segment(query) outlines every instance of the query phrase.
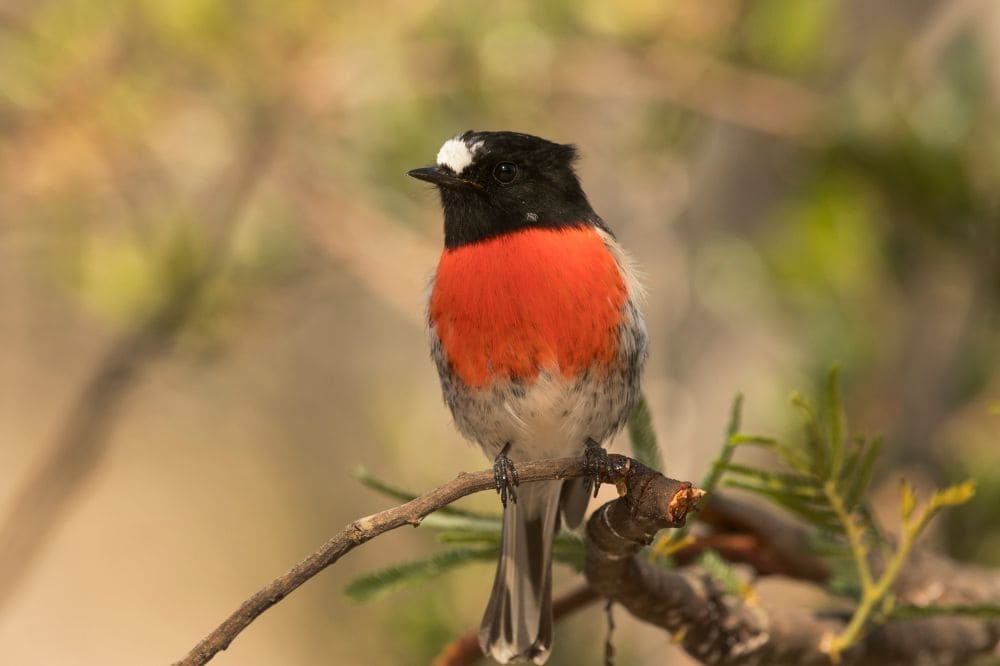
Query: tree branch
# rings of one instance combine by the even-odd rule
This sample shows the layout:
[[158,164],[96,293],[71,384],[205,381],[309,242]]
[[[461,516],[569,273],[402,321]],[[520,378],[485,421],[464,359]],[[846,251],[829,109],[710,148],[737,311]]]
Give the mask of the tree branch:
[[[199,666],[208,662],[215,654],[227,648],[234,638],[264,612],[308,580],[358,546],[386,532],[404,525],[418,526],[426,515],[467,495],[495,487],[492,469],[478,472],[461,474],[453,480],[404,504],[352,522],[314,553],[249,598],[219,626],[195,646],[176,666]],[[689,483],[669,479],[625,456],[613,454],[608,456],[609,464],[601,474],[601,482],[614,483],[625,496],[619,501],[642,510],[645,522],[655,522],[663,527],[681,525],[703,494]],[[517,468],[521,483],[581,477],[585,475],[584,459],[580,457],[518,463]]]
[[[745,501],[726,491],[717,490],[699,507],[698,522],[711,528],[712,532],[695,538],[692,543],[679,549],[672,557],[678,566],[692,565],[705,550],[716,550],[726,561],[749,564],[756,573],[764,575],[775,574],[824,584],[830,576],[826,562],[811,552],[809,531],[804,525],[758,502]],[[477,631],[473,630],[459,636],[447,644],[436,657],[434,666],[470,666],[482,660]],[[558,621],[602,597],[592,586],[586,584],[561,594],[553,601],[553,618]]]
[[[620,604],[637,618],[668,630],[685,650],[703,662],[714,664],[785,663],[826,665],[831,663],[823,642],[843,628],[848,616],[761,603],[749,603],[725,594],[709,576],[688,570],[666,569],[650,563],[639,553],[663,527],[680,527],[703,493],[690,484],[667,478],[624,456],[613,455],[600,480],[618,485],[621,497],[600,507],[587,522],[586,587],[575,589],[558,605],[560,617],[601,596]],[[465,474],[407,503],[352,522],[313,554],[253,595],[174,666],[194,666],[207,663],[268,608],[359,545],[401,525],[419,525],[425,516],[463,496],[493,488],[492,470]],[[1000,619],[952,615],[909,620],[892,620],[876,628],[841,656],[841,663],[850,666],[963,663],[974,656],[988,653],[1000,647]],[[732,552],[752,551],[755,544],[765,546],[774,569],[802,579],[823,580],[827,575],[802,548],[800,528],[772,511],[716,494],[705,513],[708,523],[733,535],[753,536],[753,544],[730,538]],[[993,605],[1000,603],[1000,573],[917,552],[901,576],[896,591],[900,602],[923,607]],[[522,463],[517,466],[522,483],[584,476],[582,457]],[[477,656],[475,636],[466,635],[451,643],[438,658],[437,664],[472,664]]]
[[[717,665],[759,663],[816,665],[832,663],[823,648],[825,639],[842,630],[849,617],[783,606],[744,602],[723,593],[708,575],[658,567],[637,554],[655,536],[656,524],[629,519],[619,500],[605,505],[587,522],[587,555],[585,573],[589,582],[601,594],[621,604],[637,618],[667,630],[688,653],[703,662]],[[850,666],[928,664],[958,664],[1000,648],[1000,620],[944,615],[922,620],[894,620],[873,629],[866,637],[841,655],[841,664]],[[1000,573],[919,552],[907,563],[896,589],[899,601],[919,605],[1000,605]],[[752,503],[735,510],[737,504],[718,501],[714,495],[705,514],[715,510],[714,520],[721,521],[731,511],[729,518],[743,522],[748,531],[765,537],[773,528],[788,534],[784,520],[763,510],[764,520],[748,519],[747,513],[755,511]],[[810,578],[816,571],[804,566],[796,570],[802,578]]]
[[[802,580],[824,583],[831,577],[828,565],[812,548],[812,531],[804,524],[759,502],[737,497],[727,491],[715,491],[698,513],[698,522],[712,527],[715,538],[698,539],[691,547],[679,550],[675,556],[679,563],[689,563],[700,549],[712,548],[718,551],[730,562],[741,562],[749,564],[760,574],[779,574]],[[720,542],[719,537],[728,535],[752,538],[753,544],[740,544],[734,541]]]

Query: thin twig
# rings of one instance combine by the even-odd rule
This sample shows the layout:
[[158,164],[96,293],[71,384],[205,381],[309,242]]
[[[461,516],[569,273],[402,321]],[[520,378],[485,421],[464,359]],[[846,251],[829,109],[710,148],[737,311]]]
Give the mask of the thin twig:
[[613,612],[614,601],[610,599],[605,603],[606,625],[606,634],[604,646],[604,662],[605,666],[614,666],[615,650],[613,640],[613,635],[615,627]]
[[[404,525],[418,526],[424,517],[436,510],[470,494],[494,488],[494,475],[492,469],[473,473],[462,473],[453,480],[406,503],[352,522],[314,553],[250,597],[220,625],[194,647],[176,666],[199,666],[208,662],[215,654],[227,648],[233,639],[265,611],[321,571],[358,546],[386,532]],[[658,513],[661,525],[680,524],[701,496],[689,483],[668,479],[635,461],[620,455],[610,454],[608,468],[602,472],[601,482],[613,483],[628,490],[625,498],[629,503],[644,501],[643,510]],[[527,462],[518,464],[518,472],[521,483],[582,477],[586,474],[584,460],[580,457]]]

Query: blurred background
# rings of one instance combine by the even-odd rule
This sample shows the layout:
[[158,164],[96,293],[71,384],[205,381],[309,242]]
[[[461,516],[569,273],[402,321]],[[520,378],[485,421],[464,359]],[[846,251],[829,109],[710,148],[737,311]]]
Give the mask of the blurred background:
[[[443,140],[465,129],[513,129],[579,145],[581,177],[592,202],[645,269],[652,348],[645,383],[670,476],[697,479],[717,451],[734,393],[746,393],[745,429],[779,436],[798,427],[786,398],[793,389],[812,392],[833,362],[840,362],[852,429],[886,438],[877,477],[890,504],[900,475],[927,485],[976,477],[977,499],[939,521],[930,539],[961,558],[1000,566],[1000,5],[989,0],[686,0],[451,2],[140,0],[0,1],[0,639],[6,662],[20,664],[164,664],[180,657],[249,594],[310,552],[346,523],[390,504],[351,476],[359,464],[399,486],[421,491],[487,462],[453,431],[428,354],[422,320],[426,282],[441,246],[441,218],[435,193],[402,174],[431,161]],[[477,625],[494,573],[490,562],[358,606],[341,593],[352,576],[438,549],[427,530],[398,530],[356,551],[265,614],[215,660],[221,664],[425,664],[452,638]],[[604,613],[597,604],[558,627],[553,664],[596,663],[604,637]],[[683,663],[666,636],[618,612],[619,664]],[[483,493],[467,505],[493,510],[497,498]]]

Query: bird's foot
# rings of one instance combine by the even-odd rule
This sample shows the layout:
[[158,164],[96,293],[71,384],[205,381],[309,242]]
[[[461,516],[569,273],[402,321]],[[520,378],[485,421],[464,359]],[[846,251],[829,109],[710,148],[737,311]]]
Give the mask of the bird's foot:
[[493,468],[495,488],[500,497],[502,505],[506,508],[508,499],[513,503],[517,502],[516,488],[519,484],[519,477],[516,469],[513,463],[507,455],[511,445],[508,441],[504,446],[494,460]]
[[597,497],[599,488],[601,483],[601,473],[609,468],[610,464],[608,454],[604,448],[594,439],[588,437],[585,442],[585,448],[584,452],[585,462],[586,480],[588,492],[592,489],[593,497]]
[[602,477],[609,483],[614,483],[620,497],[624,497],[628,490],[626,477],[630,466],[630,459],[617,455],[612,458],[598,442],[590,437],[585,442],[584,458],[585,478],[588,490],[593,487],[593,496],[597,497]]

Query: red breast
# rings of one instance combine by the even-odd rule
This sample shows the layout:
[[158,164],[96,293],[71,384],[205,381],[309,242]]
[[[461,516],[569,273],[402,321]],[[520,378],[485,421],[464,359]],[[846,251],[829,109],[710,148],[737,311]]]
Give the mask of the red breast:
[[445,250],[441,256],[430,301],[430,318],[454,372],[467,385],[481,389],[494,380],[532,380],[542,369],[561,372],[567,378],[608,367],[615,360],[622,309],[629,294],[617,263],[594,228],[588,225],[555,229],[532,228]]

